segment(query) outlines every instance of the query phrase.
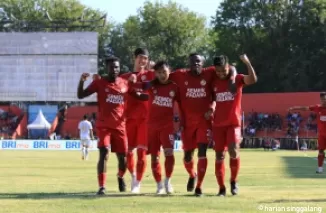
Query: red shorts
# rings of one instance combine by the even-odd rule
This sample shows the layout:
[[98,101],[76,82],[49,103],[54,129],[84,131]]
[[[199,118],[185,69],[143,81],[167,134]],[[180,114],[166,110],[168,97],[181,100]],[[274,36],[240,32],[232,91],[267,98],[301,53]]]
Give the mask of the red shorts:
[[318,135],[318,150],[325,150],[326,148],[326,135]]
[[148,154],[155,155],[159,155],[160,153],[161,145],[163,148],[164,149],[173,149],[174,147],[174,128],[173,126],[169,126],[161,129],[157,129],[148,131]]
[[135,148],[143,148],[147,150],[147,121],[144,119],[140,120],[132,119],[126,121],[126,128],[128,140],[128,144],[129,150],[131,150]]
[[234,143],[241,143],[242,139],[241,132],[241,127],[227,126],[225,127],[213,127],[213,131],[214,149],[216,151],[226,151],[229,144]]
[[193,150],[197,148],[197,144],[200,143],[208,144],[210,143],[212,139],[211,126],[209,122],[205,122],[204,124],[199,124],[196,126],[185,127],[183,131],[182,132],[182,140],[184,152],[185,151]]
[[108,128],[97,128],[97,132],[99,139],[98,144],[98,148],[108,148],[110,147],[112,152],[119,153],[126,153],[128,149],[127,140],[126,130],[120,130]]

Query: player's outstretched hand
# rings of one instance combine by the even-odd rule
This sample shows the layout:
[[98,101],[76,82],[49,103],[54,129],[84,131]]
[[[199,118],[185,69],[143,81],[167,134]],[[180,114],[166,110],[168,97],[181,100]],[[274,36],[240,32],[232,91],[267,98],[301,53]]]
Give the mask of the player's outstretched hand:
[[246,54],[244,54],[240,56],[241,61],[245,64],[250,64],[250,61]]
[[135,74],[131,74],[128,80],[128,81],[132,83],[136,83],[137,81],[137,76]]
[[90,75],[89,73],[83,73],[81,76],[80,81],[86,81],[87,79]]

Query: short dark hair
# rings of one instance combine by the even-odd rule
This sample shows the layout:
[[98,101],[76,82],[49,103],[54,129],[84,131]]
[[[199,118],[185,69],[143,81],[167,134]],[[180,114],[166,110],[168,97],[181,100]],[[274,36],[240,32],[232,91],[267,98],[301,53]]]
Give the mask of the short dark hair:
[[142,55],[149,56],[149,51],[147,49],[143,48],[137,48],[134,52],[134,56],[137,57],[138,55]]
[[165,66],[170,67],[167,61],[161,60],[157,62],[156,63],[153,68],[156,72],[158,70]]
[[189,58],[195,56],[201,56],[201,55],[195,52],[190,54],[189,54],[188,58],[189,56]]
[[88,119],[88,115],[86,113],[83,117],[84,120]]
[[114,56],[109,56],[111,57],[106,58],[105,62],[107,66],[109,63],[117,62],[120,62],[120,59],[119,58]]
[[326,92],[321,92],[320,95],[320,97],[325,97],[326,96]]
[[228,57],[224,55],[222,55],[214,57],[213,64],[214,62],[214,66],[224,66],[228,64],[229,62],[229,61]]

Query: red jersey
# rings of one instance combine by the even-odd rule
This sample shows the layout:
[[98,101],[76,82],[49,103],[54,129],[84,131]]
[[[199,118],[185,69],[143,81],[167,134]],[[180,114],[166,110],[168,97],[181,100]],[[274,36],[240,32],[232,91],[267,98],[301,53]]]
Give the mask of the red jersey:
[[[126,113],[126,118],[129,119],[137,119],[135,120],[142,119],[146,119],[148,116],[148,102],[146,101],[141,101],[130,95],[129,94],[127,98]],[[138,83],[153,80],[155,76],[153,71],[145,71],[147,70],[140,72],[133,72],[127,73],[121,76],[122,78],[127,79],[129,78],[131,74],[135,74],[137,77],[137,81]],[[140,86],[141,87],[136,87],[134,88],[136,92],[141,92],[145,94],[149,94],[148,93],[143,91],[142,87]]]
[[219,126],[217,127],[228,126],[237,126],[235,127],[241,126],[241,111],[242,91],[244,84],[244,75],[236,75],[235,81],[237,89],[236,88],[236,93],[234,96],[229,90],[229,80],[223,80],[216,78],[212,85],[212,89],[214,93],[216,104],[216,108],[215,110],[213,126]]
[[149,118],[148,123],[150,128],[157,129],[163,128],[169,126],[173,126],[174,112],[174,103],[179,101],[179,91],[178,86],[172,82],[167,84],[158,84],[154,85],[148,90],[150,98],[149,101]]
[[93,81],[86,89],[89,92],[93,93],[97,93],[98,117],[96,122],[96,126],[101,128],[124,129],[125,127],[125,103],[128,93],[130,87],[128,81],[119,77],[118,77],[115,82],[109,82],[104,79],[98,79]]
[[211,88],[211,84],[215,74],[215,67],[210,67],[208,68],[204,68],[199,76],[192,75],[190,71],[186,70],[178,70],[170,74],[170,80],[174,81],[179,87],[180,93],[180,106],[182,121],[185,127],[194,126],[202,123],[203,122],[207,122],[204,116],[206,112],[210,109],[213,99],[213,94]]
[[318,133],[320,135],[326,136],[326,107],[324,107],[320,105],[316,105],[314,106],[310,106],[309,109],[310,110],[316,113],[317,117],[317,121]]

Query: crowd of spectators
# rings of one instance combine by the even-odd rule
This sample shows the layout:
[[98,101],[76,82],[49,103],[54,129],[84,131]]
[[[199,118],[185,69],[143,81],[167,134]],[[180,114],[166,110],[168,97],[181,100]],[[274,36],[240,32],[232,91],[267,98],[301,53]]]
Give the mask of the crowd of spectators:
[[11,136],[14,132],[16,128],[19,121],[20,121],[20,117],[9,111],[6,111],[2,109],[0,109],[0,134],[1,138],[6,138]]
[[[252,112],[245,116],[245,120],[246,126],[245,130],[245,134],[252,137],[256,136],[257,131],[269,131],[269,132],[278,130],[282,130],[283,119],[281,115],[276,113],[271,114],[265,113],[256,112]],[[292,113],[289,112],[285,117],[286,131],[286,137],[294,137],[298,135],[301,127],[305,127],[305,130],[313,131],[317,131],[316,115],[313,113],[310,114],[305,123],[303,118],[300,112],[296,112]]]
[[282,122],[283,124],[282,118],[279,114],[275,113],[271,114],[265,113],[252,112],[247,115],[244,122],[248,122],[248,125],[245,130],[246,134],[250,136],[255,136],[257,131],[260,131],[265,130],[270,131],[281,130],[282,128]]

